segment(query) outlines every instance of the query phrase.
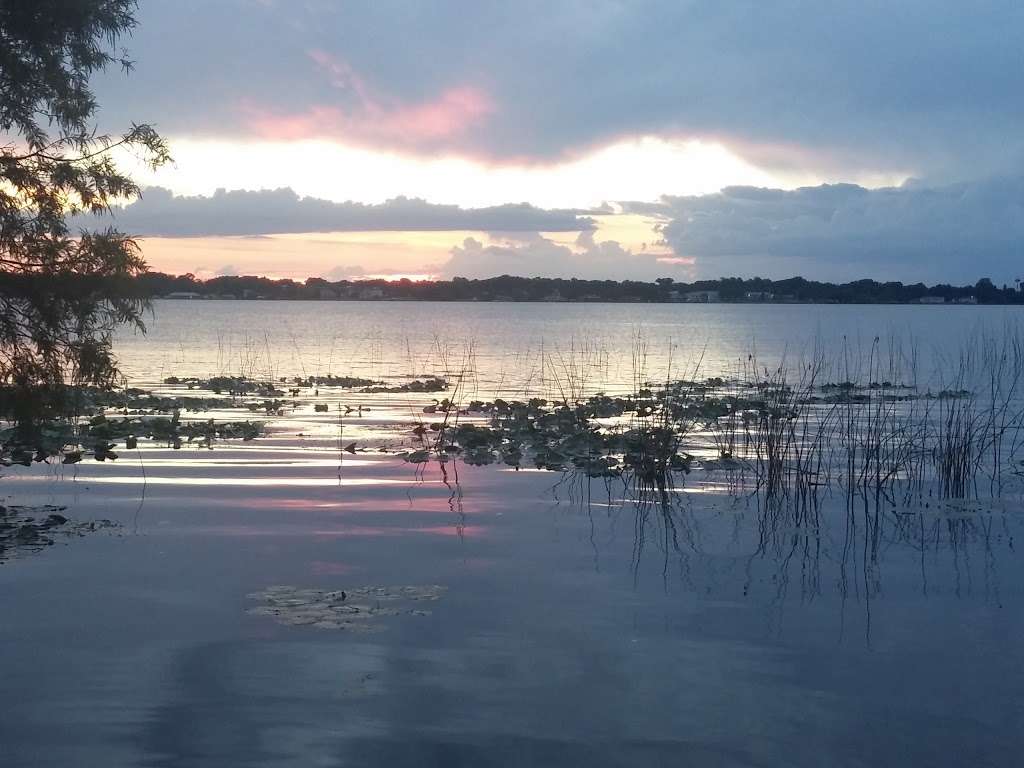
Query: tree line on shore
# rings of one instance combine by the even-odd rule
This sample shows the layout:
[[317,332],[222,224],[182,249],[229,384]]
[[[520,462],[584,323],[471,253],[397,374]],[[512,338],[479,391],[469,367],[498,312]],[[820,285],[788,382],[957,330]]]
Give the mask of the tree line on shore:
[[1019,284],[997,286],[987,277],[971,285],[962,285],[886,282],[865,279],[844,283],[819,282],[798,277],[781,280],[733,277],[683,283],[665,277],[653,282],[502,276],[487,279],[413,280],[348,280],[334,281],[313,277],[302,282],[256,276],[218,276],[204,281],[191,274],[176,276],[152,271],[137,277],[142,292],[153,297],[300,300],[519,301],[681,302],[692,301],[867,304],[884,303],[941,303],[1024,304],[1024,297]]

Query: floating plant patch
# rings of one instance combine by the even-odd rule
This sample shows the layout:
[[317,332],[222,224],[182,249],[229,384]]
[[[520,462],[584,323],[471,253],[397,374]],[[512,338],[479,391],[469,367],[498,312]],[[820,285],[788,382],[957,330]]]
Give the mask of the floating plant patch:
[[118,529],[118,524],[108,520],[80,521],[70,520],[62,514],[67,508],[49,505],[41,507],[0,506],[0,564],[24,554],[38,552],[54,544],[57,540],[77,537],[103,530]]
[[251,614],[271,617],[279,623],[290,626],[310,626],[321,629],[360,631],[374,631],[382,628],[380,620],[386,617],[405,615],[423,616],[431,613],[420,604],[439,600],[446,590],[444,586],[426,585],[422,586],[371,586],[333,590],[304,589],[291,586],[274,586],[248,596],[261,603],[247,611]]

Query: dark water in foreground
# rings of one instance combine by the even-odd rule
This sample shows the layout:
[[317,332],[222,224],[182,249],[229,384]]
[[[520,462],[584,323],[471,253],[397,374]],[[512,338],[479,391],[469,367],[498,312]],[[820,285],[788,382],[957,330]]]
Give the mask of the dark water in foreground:
[[[647,498],[620,484],[544,472],[433,464],[419,470],[395,457],[371,453],[339,458],[329,429],[304,413],[277,424],[270,438],[208,450],[147,448],[111,463],[82,463],[75,472],[5,471],[0,503],[66,504],[77,519],[113,518],[122,529],[69,540],[0,565],[0,766],[483,766],[487,765],[902,766],[1015,766],[1024,752],[1024,564],[1017,550],[1024,516],[1019,494],[997,502],[877,510],[837,494],[826,497],[816,525],[749,496],[724,493],[722,474],[695,472],[665,500]],[[276,584],[318,589],[436,584],[448,589],[424,614],[387,616],[369,633],[286,625],[250,612],[253,594]],[[377,410],[382,424],[409,407],[404,401]]]

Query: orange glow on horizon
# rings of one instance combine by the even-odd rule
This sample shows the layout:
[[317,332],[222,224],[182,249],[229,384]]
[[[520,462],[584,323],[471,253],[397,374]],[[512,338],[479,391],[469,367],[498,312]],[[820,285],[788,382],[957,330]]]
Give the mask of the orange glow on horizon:
[[[225,275],[256,275],[276,279],[293,279],[301,282],[310,277],[321,277],[330,281],[401,280],[421,281],[442,279],[445,263],[450,259],[453,248],[472,238],[487,246],[509,247],[521,242],[515,234],[474,231],[453,230],[449,231],[382,231],[295,233],[272,235],[181,238],[143,238],[139,240],[144,255],[152,270],[174,274],[190,273],[202,279]],[[593,215],[598,229],[588,234],[597,243],[614,241],[634,253],[666,259],[676,258],[655,229],[660,222],[654,217],[627,214]],[[540,236],[578,252],[582,249],[577,231],[535,233]]]
[[439,275],[430,273],[384,273],[382,274],[369,274],[364,276],[350,278],[354,281],[371,280],[383,280],[389,282],[397,282],[403,280],[408,280],[412,282],[421,282],[437,280],[441,279]]

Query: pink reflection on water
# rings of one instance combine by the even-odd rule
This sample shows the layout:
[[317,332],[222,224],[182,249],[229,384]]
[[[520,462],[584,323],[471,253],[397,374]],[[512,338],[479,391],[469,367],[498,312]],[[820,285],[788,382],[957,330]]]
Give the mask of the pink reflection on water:
[[462,538],[480,538],[488,528],[486,526],[474,525],[453,525],[447,526],[434,526],[423,528],[409,529],[417,532],[443,536],[452,536]]
[[149,476],[144,477],[140,476],[124,476],[80,477],[79,482],[95,483],[140,485],[144,482],[149,485],[214,486],[305,486],[314,487],[347,486],[422,485],[422,481],[392,478],[340,478],[249,477],[183,477]]
[[[313,495],[288,497],[240,495],[208,502],[223,506],[250,509],[275,510],[318,513],[331,516],[343,517],[355,513],[371,512],[383,514],[441,515],[454,514],[453,503],[447,494],[425,493],[415,495],[412,500],[405,494],[397,497],[389,496],[348,495],[338,498],[319,498]],[[473,498],[473,514],[503,508],[506,502],[502,499],[481,496]],[[436,491],[436,486],[428,486],[425,490]]]
[[237,525],[193,526],[172,527],[175,534],[250,537],[304,537],[327,538],[364,537],[390,537],[414,534],[424,534],[434,536],[472,538],[481,537],[488,528],[484,526],[470,526],[446,525],[420,527],[416,526],[361,526],[357,525],[333,528],[320,528],[314,529],[292,526],[257,526],[241,524]]
[[313,535],[323,537],[367,536],[393,536],[409,534],[423,534],[447,537],[474,538],[482,536],[487,526],[461,526],[453,524],[452,525],[419,527],[407,526],[354,526],[337,529],[321,529],[313,531]]

